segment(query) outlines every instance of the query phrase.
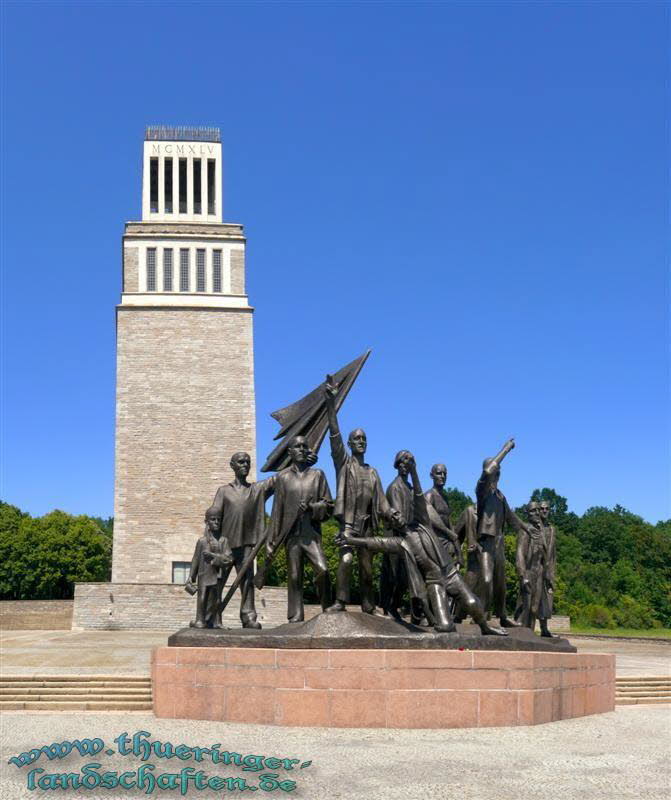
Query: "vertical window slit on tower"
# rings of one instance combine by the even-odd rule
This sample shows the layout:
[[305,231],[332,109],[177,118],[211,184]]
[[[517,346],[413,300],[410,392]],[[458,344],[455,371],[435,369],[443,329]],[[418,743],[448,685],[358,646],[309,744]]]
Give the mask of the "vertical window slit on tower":
[[168,248],[163,250],[163,291],[169,292],[173,291],[173,250]]
[[156,291],[156,248],[148,248],[146,253],[147,287],[147,291]]
[[187,159],[179,158],[179,173],[178,177],[179,181],[179,213],[187,213]]
[[180,249],[180,292],[189,292],[189,249]]
[[150,158],[150,212],[158,212],[158,199],[159,195],[158,186],[159,169],[158,158]]
[[215,214],[215,159],[207,159],[207,176],[208,198],[208,214]]
[[164,158],[164,203],[165,213],[172,213],[173,209],[173,158]]
[[196,249],[196,279],[197,283],[196,287],[196,291],[201,292],[205,292],[206,288],[205,283],[205,249]]
[[212,254],[212,291],[215,293],[222,293],[222,250],[214,250]]
[[194,214],[202,214],[202,192],[201,169],[201,159],[193,159],[193,181],[194,203]]

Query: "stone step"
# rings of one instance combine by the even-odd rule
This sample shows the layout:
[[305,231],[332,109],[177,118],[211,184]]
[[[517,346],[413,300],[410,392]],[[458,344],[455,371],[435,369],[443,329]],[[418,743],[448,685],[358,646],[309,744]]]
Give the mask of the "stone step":
[[621,687],[616,685],[616,692],[626,693],[633,692],[646,692],[650,691],[655,692],[667,692],[671,691],[671,686],[661,685],[650,685],[638,684],[640,685]]
[[663,690],[667,690],[671,689],[671,683],[660,683],[648,683],[626,684],[616,684],[616,690],[621,691],[628,691],[632,690],[634,691],[646,689]]
[[59,694],[64,693],[88,693],[92,692],[99,693],[103,692],[122,693],[145,693],[151,690],[151,684],[141,685],[106,685],[90,684],[85,686],[79,685],[60,685],[55,686],[47,685],[6,684],[0,683],[0,696],[4,694],[21,692],[26,693],[38,693],[42,694],[47,693]]
[[616,686],[615,701],[617,705],[648,704],[655,704],[662,703],[671,704],[671,676],[624,676],[616,677]]
[[151,692],[145,692],[138,695],[130,695],[109,693],[78,695],[66,694],[62,695],[44,694],[28,694],[22,693],[8,694],[0,696],[0,702],[22,702],[43,701],[66,702],[77,702],[84,703],[97,701],[122,702],[135,702],[152,703],[152,696]]
[[645,690],[662,691],[671,691],[671,684],[628,684],[626,685],[616,685],[616,691],[621,691],[625,692],[630,691],[641,691]]
[[658,698],[654,697],[636,698],[616,698],[616,704],[619,705],[646,704],[667,704],[671,703],[671,698]]
[[126,675],[14,675],[4,676],[0,681],[0,710],[92,711],[151,711],[153,707],[151,678],[147,676]]
[[38,682],[42,682],[51,683],[55,682],[74,683],[100,682],[147,683],[151,682],[151,677],[145,675],[141,676],[135,675],[104,675],[98,674],[84,675],[76,674],[54,675],[5,675],[0,678],[0,683],[11,682],[33,683]]
[[0,689],[71,689],[86,688],[91,687],[97,689],[136,689],[140,691],[151,685],[151,680],[141,683],[127,683],[120,681],[87,681],[85,684],[80,681],[73,683],[66,681],[12,681],[0,680]]
[[102,701],[78,700],[74,701],[52,700],[8,701],[0,700],[0,711],[21,710],[72,711],[148,711],[152,710],[152,703],[141,701],[134,702],[126,701],[114,701],[106,700]]
[[644,686],[650,686],[671,687],[671,681],[639,681],[637,682],[616,682],[616,686],[619,688],[637,687]]

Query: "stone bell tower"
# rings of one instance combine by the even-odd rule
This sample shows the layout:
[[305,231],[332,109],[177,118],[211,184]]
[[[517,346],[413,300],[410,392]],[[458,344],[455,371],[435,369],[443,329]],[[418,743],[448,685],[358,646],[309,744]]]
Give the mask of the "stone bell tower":
[[230,479],[228,462],[233,451],[247,450],[255,460],[255,408],[252,314],[245,288],[245,240],[242,225],[222,222],[222,152],[219,128],[148,127],[144,140],[141,221],[126,223],[122,243],[122,295],[117,310],[117,371],[113,583],[183,583],[197,537],[202,534],[204,513],[220,484]]

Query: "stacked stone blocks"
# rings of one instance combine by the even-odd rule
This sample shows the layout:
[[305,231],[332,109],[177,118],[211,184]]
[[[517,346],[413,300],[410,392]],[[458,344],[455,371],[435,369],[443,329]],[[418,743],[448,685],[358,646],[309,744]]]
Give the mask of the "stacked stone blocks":
[[254,648],[160,647],[153,652],[152,663],[155,714],[159,717],[202,719],[293,726],[377,728],[453,728],[530,725],[614,710],[616,661],[613,655],[510,651],[404,650],[313,650]]

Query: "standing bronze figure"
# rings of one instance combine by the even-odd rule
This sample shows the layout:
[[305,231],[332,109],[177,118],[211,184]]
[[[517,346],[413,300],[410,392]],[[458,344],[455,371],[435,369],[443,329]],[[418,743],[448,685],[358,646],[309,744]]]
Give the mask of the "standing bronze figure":
[[[331,452],[336,472],[337,490],[334,514],[339,523],[341,531],[360,537],[369,537],[373,535],[382,519],[390,523],[400,518],[398,512],[391,508],[384,493],[377,471],[364,461],[367,444],[366,433],[361,429],[354,429],[347,439],[352,455],[347,455],[337,419],[336,404],[337,389],[328,375],[324,391],[330,435]],[[340,549],[340,558],[337,573],[335,603],[328,609],[329,613],[344,611],[350,599],[350,583],[353,564],[353,548],[345,543]],[[358,555],[359,577],[362,612],[375,614],[372,553],[368,550],[362,550]]]
[[321,531],[321,522],[331,516],[333,505],[332,497],[323,471],[310,467],[311,453],[307,440],[304,436],[295,436],[289,443],[290,466],[276,475],[274,501],[267,540],[268,561],[272,559],[273,555],[283,544],[286,548],[288,577],[288,620],[292,623],[304,621],[303,582],[305,558],[312,564],[315,582],[322,609],[326,609],[330,602],[330,587],[327,562],[322,548]]
[[485,609],[488,613],[493,606],[493,615],[498,616],[503,627],[516,627],[520,624],[508,618],[506,608],[505,550],[503,528],[504,522],[508,522],[519,532],[524,530],[524,525],[510,508],[505,497],[498,488],[501,461],[515,447],[512,437],[494,458],[485,459],[481,476],[476,486],[477,508],[477,541],[481,551],[479,562],[480,573],[478,579],[482,593],[480,598]]
[[413,489],[413,521],[405,527],[403,536],[391,537],[356,537],[346,528],[338,537],[343,543],[370,551],[399,554],[403,556],[406,564],[410,593],[413,599],[422,603],[426,614],[437,632],[455,632],[456,627],[450,613],[448,599],[452,597],[460,603],[485,635],[507,635],[505,631],[489,625],[483,608],[478,599],[467,586],[434,531],[431,511],[422,490],[414,458],[409,466]]
[[520,583],[520,593],[515,618],[520,624],[533,630],[537,619],[544,618],[547,612],[545,605],[547,598],[545,587],[546,549],[545,537],[542,529],[539,506],[537,502],[530,502],[527,506],[527,512],[529,523],[524,530],[519,532],[516,553],[516,565]]
[[192,560],[189,578],[185,588],[190,594],[197,593],[197,606],[196,619],[190,623],[191,627],[200,628],[212,627],[217,629],[222,627],[219,604],[224,586],[233,562],[233,556],[227,540],[221,533],[220,515],[217,509],[211,508],[206,511],[204,535],[198,539]]
[[430,476],[434,484],[425,494],[427,504],[433,508],[442,522],[446,535],[450,541],[449,547],[451,555],[457,566],[461,567],[462,560],[461,551],[461,544],[451,524],[450,516],[451,512],[447,493],[444,487],[447,479],[447,469],[445,464],[437,463],[431,467]]
[[[466,568],[464,579],[468,587],[480,598],[483,594],[481,584],[482,569],[481,564],[481,549],[477,539],[477,506],[473,504],[466,507],[460,515],[455,526],[455,530],[460,544],[460,550],[464,542],[466,543]],[[465,617],[465,611],[458,607],[455,611],[455,620],[460,623]]]
[[554,590],[556,566],[556,530],[549,520],[550,510],[550,502],[542,499],[539,504],[539,509],[541,525],[545,539],[546,555],[544,582],[544,590],[545,594],[543,606],[544,616],[539,618],[539,623],[541,630],[541,635],[550,638],[557,638],[549,631],[547,620],[552,617],[554,601]]
[[265,501],[273,493],[276,475],[255,483],[247,482],[251,464],[250,455],[244,452],[237,452],[231,458],[230,465],[236,477],[231,483],[220,487],[217,491],[212,507],[219,515],[222,533],[228,541],[237,573],[243,572],[240,584],[241,600],[240,617],[243,627],[258,629],[262,627],[257,620],[254,596],[253,566],[249,557],[255,544],[263,537],[265,520]]
[[[389,614],[397,619],[401,618],[401,607],[404,593],[407,588],[407,577],[404,560],[400,555],[392,553],[384,553],[382,561],[380,579],[380,604],[385,615]],[[394,467],[399,473],[386,490],[386,497],[390,506],[400,512],[399,525],[404,526],[411,522],[414,514],[412,489],[407,479],[411,454],[406,450],[402,450],[397,453],[394,462]],[[390,536],[396,535],[388,528],[385,533]]]

